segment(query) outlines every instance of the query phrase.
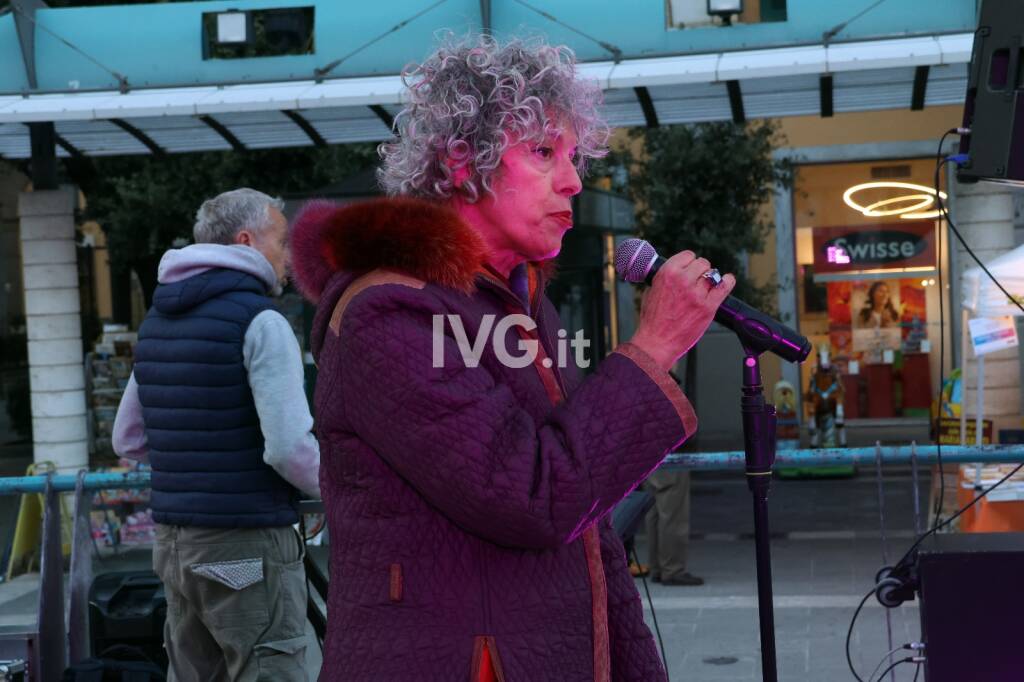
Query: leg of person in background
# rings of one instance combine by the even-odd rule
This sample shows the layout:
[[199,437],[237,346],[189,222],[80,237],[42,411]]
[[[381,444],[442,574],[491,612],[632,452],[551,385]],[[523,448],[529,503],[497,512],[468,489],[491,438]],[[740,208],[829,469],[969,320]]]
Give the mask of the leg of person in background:
[[842,404],[838,404],[836,410],[835,426],[837,434],[839,447],[846,447],[847,444],[845,428],[844,407]]
[[668,585],[702,585],[704,580],[687,572],[689,533],[690,503],[690,476],[688,470],[657,471],[647,480],[646,487],[655,496],[655,505],[648,514],[647,523],[650,568],[653,580]]
[[624,543],[624,547],[628,562],[630,573],[632,577],[646,577],[649,573],[649,566],[638,563],[635,545],[635,536],[630,536]]

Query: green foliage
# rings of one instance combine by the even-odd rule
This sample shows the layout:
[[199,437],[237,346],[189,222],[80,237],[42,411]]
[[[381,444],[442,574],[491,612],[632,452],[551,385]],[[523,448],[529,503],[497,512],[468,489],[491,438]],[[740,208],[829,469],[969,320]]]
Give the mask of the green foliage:
[[311,191],[373,166],[378,158],[373,144],[360,144],[322,148],[308,147],[259,151],[194,153],[161,157],[119,157],[67,161],[69,175],[85,194],[87,202],[86,219],[96,219],[106,231],[112,266],[116,269],[133,268],[140,275],[148,299],[151,287],[155,285],[156,265],[164,251],[183,240],[190,242],[195,213],[204,200],[231,189],[246,186],[274,195]]
[[625,166],[630,172],[624,187],[636,203],[639,233],[666,256],[688,249],[706,258],[723,273],[732,271],[737,277],[736,296],[766,310],[774,309],[775,282],[757,286],[743,267],[743,255],[763,252],[765,239],[774,226],[762,217],[762,207],[770,198],[777,183],[792,185],[792,169],[789,163],[772,159],[772,151],[783,143],[776,122],[761,121],[738,126],[731,122],[716,122],[630,130],[631,139],[640,143],[640,152],[634,156],[626,149],[617,151],[605,164]]

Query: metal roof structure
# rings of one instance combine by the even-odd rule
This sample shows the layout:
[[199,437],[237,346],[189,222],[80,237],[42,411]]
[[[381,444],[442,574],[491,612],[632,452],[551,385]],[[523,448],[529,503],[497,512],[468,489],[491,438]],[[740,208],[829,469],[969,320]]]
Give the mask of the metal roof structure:
[[[386,139],[403,99],[401,68],[422,58],[441,32],[541,36],[550,43],[567,45],[577,54],[581,76],[598,81],[605,92],[604,113],[613,126],[655,125],[910,108],[963,103],[976,19],[974,0],[937,0],[933,11],[922,13],[919,0],[889,0],[865,11],[860,0],[787,0],[785,21],[679,27],[672,7],[703,13],[705,0],[550,0],[539,9],[537,0],[404,0],[358,5],[327,0],[235,0],[50,8],[41,0],[12,0],[8,12],[0,11],[0,158],[19,159],[31,157],[30,125],[54,123],[59,156],[153,154],[338,144]],[[310,31],[304,52],[230,59],[208,53],[210,20],[228,12],[308,12]]]
[[[974,35],[972,33],[639,59],[582,63],[581,76],[599,81],[605,92],[604,113],[612,126],[655,125],[910,108],[963,103]],[[402,106],[402,84],[398,75],[256,84],[142,89],[122,93],[116,90],[0,97],[0,157],[19,159],[31,156],[28,122],[55,121],[60,155],[154,154],[337,144],[387,139],[392,119]]]

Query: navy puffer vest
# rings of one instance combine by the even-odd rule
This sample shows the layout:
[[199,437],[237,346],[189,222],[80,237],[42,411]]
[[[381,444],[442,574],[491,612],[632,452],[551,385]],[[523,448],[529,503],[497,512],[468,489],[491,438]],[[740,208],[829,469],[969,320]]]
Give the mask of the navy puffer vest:
[[258,278],[236,270],[214,269],[178,282],[159,285],[154,294],[153,305],[140,328],[134,367],[152,467],[152,506],[154,520],[162,524],[211,527],[268,527],[288,525],[297,522],[297,491],[263,461],[264,443],[243,359],[244,336],[253,317],[272,306],[264,285]]

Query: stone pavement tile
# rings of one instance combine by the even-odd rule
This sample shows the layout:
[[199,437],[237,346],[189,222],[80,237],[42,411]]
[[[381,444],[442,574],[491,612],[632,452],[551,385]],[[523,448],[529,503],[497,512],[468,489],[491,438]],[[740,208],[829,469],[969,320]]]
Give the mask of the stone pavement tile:
[[[807,652],[784,652],[778,651],[776,659],[776,667],[779,679],[788,680],[797,675],[805,675],[809,673],[809,656]],[[756,675],[760,675],[760,666],[758,668]]]
[[[697,632],[698,636],[713,637],[719,636],[724,638],[739,636],[758,635],[759,626],[756,609],[714,609],[708,608],[701,610],[700,617],[697,623]],[[736,617],[742,614],[747,617]]]
[[777,639],[792,638],[802,635],[807,636],[810,631],[810,609],[806,608],[786,608],[774,610],[774,620]]
[[701,681],[716,682],[730,680],[745,680],[760,679],[760,656],[759,651],[744,655],[724,654],[688,655],[680,667],[669,669],[671,679],[687,682]]

